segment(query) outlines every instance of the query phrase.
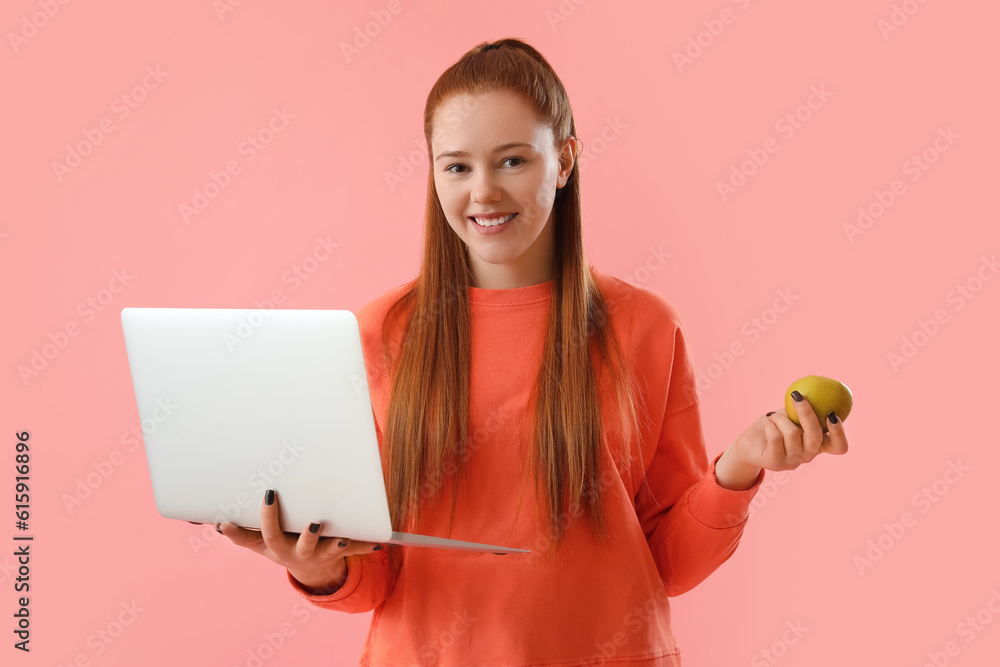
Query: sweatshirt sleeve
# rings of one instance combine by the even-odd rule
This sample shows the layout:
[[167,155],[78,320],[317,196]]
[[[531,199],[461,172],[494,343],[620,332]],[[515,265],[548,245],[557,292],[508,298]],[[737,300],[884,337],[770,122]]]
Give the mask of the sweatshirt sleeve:
[[286,568],[286,572],[289,583],[300,595],[311,603],[321,608],[349,613],[359,613],[371,611],[382,604],[388,595],[389,589],[389,568],[387,562],[387,550],[383,550],[369,554],[357,554],[346,557],[348,576],[343,586],[330,595],[313,594],[306,591]]
[[[354,554],[346,557],[348,575],[344,585],[329,595],[315,594],[306,591],[286,568],[286,573],[289,583],[301,596],[316,606],[327,609],[349,613],[359,613],[371,611],[382,604],[388,596],[395,579],[390,573],[388,553],[393,547],[388,545],[381,550],[363,554]],[[380,451],[382,444],[382,435],[376,419],[375,423]],[[399,568],[394,568],[397,575]]]
[[677,596],[690,590],[704,580],[736,551],[749,513],[749,505],[763,481],[766,472],[762,469],[752,488],[742,491],[726,489],[719,484],[715,476],[715,466],[722,452],[709,463],[695,384],[694,367],[683,327],[678,321],[674,334],[673,357],[670,361],[669,386],[655,453],[636,495],[636,513],[668,595]]

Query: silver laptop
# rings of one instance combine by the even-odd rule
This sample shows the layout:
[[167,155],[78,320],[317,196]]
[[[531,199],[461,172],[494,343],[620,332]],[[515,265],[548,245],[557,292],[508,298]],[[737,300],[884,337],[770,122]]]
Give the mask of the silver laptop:
[[503,553],[530,551],[518,548],[403,533],[392,530],[357,319],[350,310],[160,308],[125,307],[121,312],[123,333],[157,510],[163,517],[205,523],[228,522],[259,531],[262,500],[267,488],[278,492],[281,529],[298,533],[314,521],[322,521],[320,535],[381,543]]

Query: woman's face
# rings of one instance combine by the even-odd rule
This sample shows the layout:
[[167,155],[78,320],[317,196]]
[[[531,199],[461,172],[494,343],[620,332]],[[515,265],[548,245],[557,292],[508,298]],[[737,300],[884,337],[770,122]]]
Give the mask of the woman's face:
[[[492,92],[476,96],[458,95],[439,106],[433,120],[432,151],[435,184],[440,203],[450,226],[467,246],[476,288],[503,289],[532,285],[551,279],[554,256],[553,205],[556,188],[564,185],[571,172],[578,145],[572,136],[557,150],[551,128],[541,122],[528,102],[512,92]],[[483,226],[473,218],[505,219],[512,214],[513,218],[497,226]]]

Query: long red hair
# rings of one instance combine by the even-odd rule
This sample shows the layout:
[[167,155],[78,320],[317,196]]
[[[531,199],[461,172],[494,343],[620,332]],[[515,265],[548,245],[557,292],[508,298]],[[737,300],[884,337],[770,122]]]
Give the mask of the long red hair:
[[[423,255],[419,274],[387,312],[382,332],[383,351],[392,382],[383,439],[383,458],[393,529],[405,530],[419,522],[423,489],[436,488],[439,496],[441,486],[425,483],[450,460],[457,479],[467,458],[470,372],[470,314],[467,290],[472,281],[467,247],[449,226],[436,192],[431,142],[434,114],[441,104],[456,95],[504,91],[517,93],[533,105],[541,119],[552,127],[557,147],[576,131],[566,89],[540,52],[519,39],[502,39],[492,43],[500,48],[483,51],[486,42],[471,49],[441,75],[428,94],[424,112],[424,127],[429,162]],[[611,328],[607,303],[586,261],[583,250],[579,161],[553,206],[555,233],[554,281],[542,362],[532,393],[534,405],[534,449],[526,474],[534,475],[538,513],[557,547],[563,535],[567,505],[577,512],[582,508],[595,534],[608,537],[603,513],[600,463],[602,425],[597,376],[590,355],[596,349],[613,373],[626,467],[636,460],[628,444],[638,440],[638,392]],[[405,321],[397,359],[390,359],[388,340],[395,321]],[[451,493],[452,521],[457,493]]]

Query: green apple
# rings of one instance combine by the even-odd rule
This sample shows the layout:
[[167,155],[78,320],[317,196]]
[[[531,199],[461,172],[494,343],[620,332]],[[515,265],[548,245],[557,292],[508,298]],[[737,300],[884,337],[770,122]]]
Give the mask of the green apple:
[[815,413],[824,432],[828,432],[826,416],[829,412],[834,412],[841,421],[845,422],[852,408],[853,398],[850,389],[842,383],[833,379],[816,375],[809,375],[793,382],[785,392],[784,404],[787,417],[794,423],[802,427],[795,409],[796,402],[791,396],[791,392],[796,390],[809,402]]

